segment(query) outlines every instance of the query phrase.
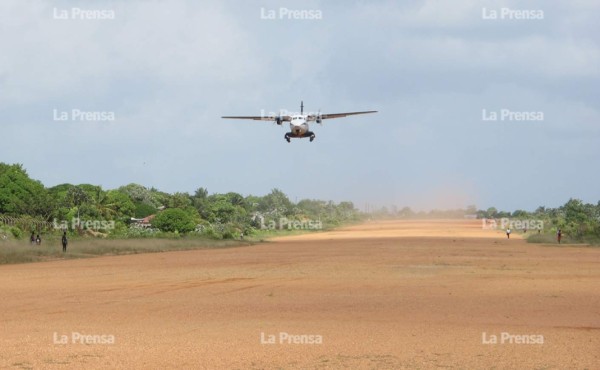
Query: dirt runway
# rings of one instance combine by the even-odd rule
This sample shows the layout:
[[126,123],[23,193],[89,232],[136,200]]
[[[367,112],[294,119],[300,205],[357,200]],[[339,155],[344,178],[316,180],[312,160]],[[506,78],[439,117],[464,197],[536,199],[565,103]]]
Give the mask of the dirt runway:
[[353,226],[330,232],[289,237],[258,245],[231,249],[186,251],[0,266],[0,367],[10,369],[49,368],[204,368],[251,369],[271,368],[442,369],[600,369],[600,248],[528,244],[516,234],[509,241],[501,232],[482,230],[479,221],[390,221]]

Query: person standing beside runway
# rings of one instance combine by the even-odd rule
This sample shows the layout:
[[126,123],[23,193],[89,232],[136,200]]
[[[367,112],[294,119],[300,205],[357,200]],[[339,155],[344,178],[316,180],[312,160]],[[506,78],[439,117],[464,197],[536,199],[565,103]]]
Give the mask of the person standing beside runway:
[[62,241],[63,253],[65,253],[67,249],[68,240],[67,239],[66,232],[65,230],[62,237]]

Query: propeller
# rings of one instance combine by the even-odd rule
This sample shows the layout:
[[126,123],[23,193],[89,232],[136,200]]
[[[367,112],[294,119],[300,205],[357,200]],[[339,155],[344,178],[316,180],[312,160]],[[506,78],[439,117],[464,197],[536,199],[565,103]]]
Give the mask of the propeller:
[[316,118],[316,123],[320,124],[321,125],[322,125],[321,110],[321,108],[319,108]]
[[278,115],[275,117],[275,121],[274,121],[277,125],[281,126],[282,122],[282,117],[281,110]]

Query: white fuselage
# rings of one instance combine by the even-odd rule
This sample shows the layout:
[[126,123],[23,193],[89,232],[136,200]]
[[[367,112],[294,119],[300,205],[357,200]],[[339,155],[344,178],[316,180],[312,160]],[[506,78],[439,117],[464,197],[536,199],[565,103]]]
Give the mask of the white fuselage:
[[303,136],[308,132],[309,128],[307,121],[306,116],[302,115],[294,115],[293,117],[292,115],[292,119],[290,122],[290,130],[293,135],[299,137]]

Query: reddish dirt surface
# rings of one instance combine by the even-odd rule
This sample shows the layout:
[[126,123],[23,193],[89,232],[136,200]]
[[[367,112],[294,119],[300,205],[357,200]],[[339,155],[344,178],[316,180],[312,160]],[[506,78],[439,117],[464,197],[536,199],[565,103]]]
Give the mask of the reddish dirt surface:
[[[290,237],[254,246],[217,250],[203,250],[58,261],[0,267],[0,368],[200,368],[257,369],[261,368],[502,369],[600,369],[600,248],[528,244],[514,234],[509,241],[502,232],[482,230],[478,221],[397,221],[365,224],[328,232]],[[114,338],[114,344],[72,342],[76,333]],[[323,344],[298,344],[279,341],[284,334],[313,335],[312,339]],[[502,334],[543,340],[543,344],[518,344],[502,338]],[[276,344],[261,343],[261,333],[265,341],[274,336]],[[58,343],[65,334],[66,344]],[[499,342],[492,345],[494,334]]]

